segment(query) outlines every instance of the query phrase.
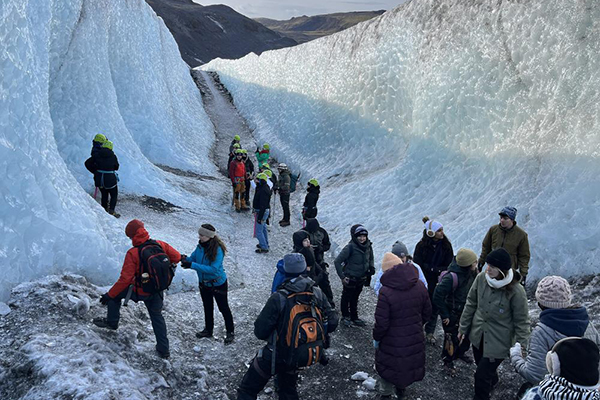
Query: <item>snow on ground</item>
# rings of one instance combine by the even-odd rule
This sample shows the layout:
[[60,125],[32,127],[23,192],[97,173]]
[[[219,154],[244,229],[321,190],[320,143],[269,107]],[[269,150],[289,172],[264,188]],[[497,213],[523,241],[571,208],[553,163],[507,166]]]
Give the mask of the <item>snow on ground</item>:
[[162,21],[143,0],[108,2],[101,0],[48,1],[44,0],[9,0],[0,2],[0,64],[2,68],[0,92],[0,168],[3,178],[0,184],[0,230],[4,233],[0,251],[0,264],[4,272],[0,278],[0,300],[7,300],[11,286],[49,273],[74,272],[83,274],[97,283],[106,282],[119,270],[121,253],[127,248],[126,238],[114,233],[123,231],[124,222],[107,215],[88,194],[93,192],[93,178],[84,167],[84,161],[89,157],[92,137],[103,132],[113,143],[121,165],[119,190],[121,194],[149,195],[181,206],[192,204],[208,210],[216,206],[214,181],[206,179],[198,182],[193,196],[181,189],[181,180],[156,165],[166,165],[201,175],[215,175],[216,169],[209,157],[214,138],[212,125],[202,106],[201,98],[179,53],[176,43]]
[[344,242],[350,225],[361,222],[370,230],[379,258],[398,238],[406,242],[411,250],[420,238],[422,230],[421,218],[426,215],[441,221],[456,250],[463,246],[478,250],[489,226],[498,223],[498,211],[507,204],[519,208],[518,223],[528,231],[532,250],[531,279],[555,272],[565,276],[597,272],[600,252],[595,239],[600,232],[600,160],[600,4],[595,1],[565,2],[560,0],[513,2],[488,0],[476,2],[423,0],[411,2],[340,33],[296,47],[249,55],[240,60],[215,60],[201,68],[217,72],[260,141],[269,141],[276,156],[293,167],[305,170],[304,179],[317,177],[323,186],[318,213],[326,224],[333,226],[334,238]]

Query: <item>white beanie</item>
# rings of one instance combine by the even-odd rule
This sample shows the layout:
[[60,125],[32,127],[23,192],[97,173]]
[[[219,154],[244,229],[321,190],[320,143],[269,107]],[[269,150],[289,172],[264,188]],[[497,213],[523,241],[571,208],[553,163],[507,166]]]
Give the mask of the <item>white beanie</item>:
[[430,220],[424,223],[424,228],[428,236],[433,237],[433,234],[429,234],[429,231],[432,231],[433,233],[437,232],[440,228],[443,228],[443,225],[439,222]]

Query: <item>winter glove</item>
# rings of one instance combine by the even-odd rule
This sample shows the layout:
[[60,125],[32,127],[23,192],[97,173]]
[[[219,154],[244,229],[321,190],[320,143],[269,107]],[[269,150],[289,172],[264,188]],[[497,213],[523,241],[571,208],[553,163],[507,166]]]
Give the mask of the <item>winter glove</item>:
[[520,282],[522,286],[523,285],[525,288],[526,284],[526,276],[523,276]]
[[365,278],[365,283],[364,285],[368,287],[370,286],[371,282],[372,275],[367,275]]
[[182,258],[181,263],[182,268],[187,269],[191,268],[191,266],[192,262],[186,257],[187,258]]
[[514,358],[522,358],[522,349],[521,344],[517,342],[515,345],[510,348],[510,354],[511,360]]
[[108,294],[109,293],[106,293],[102,295],[100,299],[100,303],[103,305],[107,305],[111,298]]
[[379,347],[380,341],[374,340],[373,341],[373,347],[376,349],[380,348]]

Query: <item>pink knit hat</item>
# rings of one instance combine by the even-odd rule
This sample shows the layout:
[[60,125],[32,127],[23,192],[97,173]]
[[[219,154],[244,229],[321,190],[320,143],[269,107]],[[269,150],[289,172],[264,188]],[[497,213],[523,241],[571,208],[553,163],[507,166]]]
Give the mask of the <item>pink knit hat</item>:
[[548,276],[539,281],[535,294],[537,302],[541,305],[548,308],[559,309],[567,308],[571,306],[571,289],[567,280],[559,276]]

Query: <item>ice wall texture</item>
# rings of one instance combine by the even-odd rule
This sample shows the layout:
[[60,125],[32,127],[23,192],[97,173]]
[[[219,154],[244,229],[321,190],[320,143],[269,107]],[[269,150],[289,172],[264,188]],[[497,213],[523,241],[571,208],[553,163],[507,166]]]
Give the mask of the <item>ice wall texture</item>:
[[412,249],[421,236],[423,214],[441,221],[456,250],[463,245],[479,251],[486,230],[498,221],[498,211],[506,204],[519,208],[518,223],[529,232],[532,251],[531,276],[536,278],[548,273],[568,275],[598,272],[600,217],[600,3],[593,1],[451,1],[415,0],[341,33],[297,47],[248,56],[238,61],[215,60],[204,68],[218,71],[242,112],[256,126],[259,139],[270,142],[277,156],[323,181],[319,215],[327,227],[338,226],[335,237],[345,243],[351,223],[365,223],[380,254],[400,238]]
[[213,140],[212,127],[202,107],[200,97],[179,54],[175,43],[162,22],[142,0],[112,2],[103,0],[50,1],[40,0],[5,0],[0,3],[0,176],[0,229],[2,236],[0,243],[0,301],[7,299],[10,288],[17,283],[51,273],[75,271],[101,284],[115,279],[128,244],[122,230],[122,223],[107,215],[85,190],[93,190],[91,175],[84,169],[83,162],[89,156],[92,137],[99,132],[106,134],[114,143],[121,165],[120,192],[154,195],[180,204],[186,199],[167,184],[165,173],[152,163],[159,163],[209,174],[216,170],[207,157]]

